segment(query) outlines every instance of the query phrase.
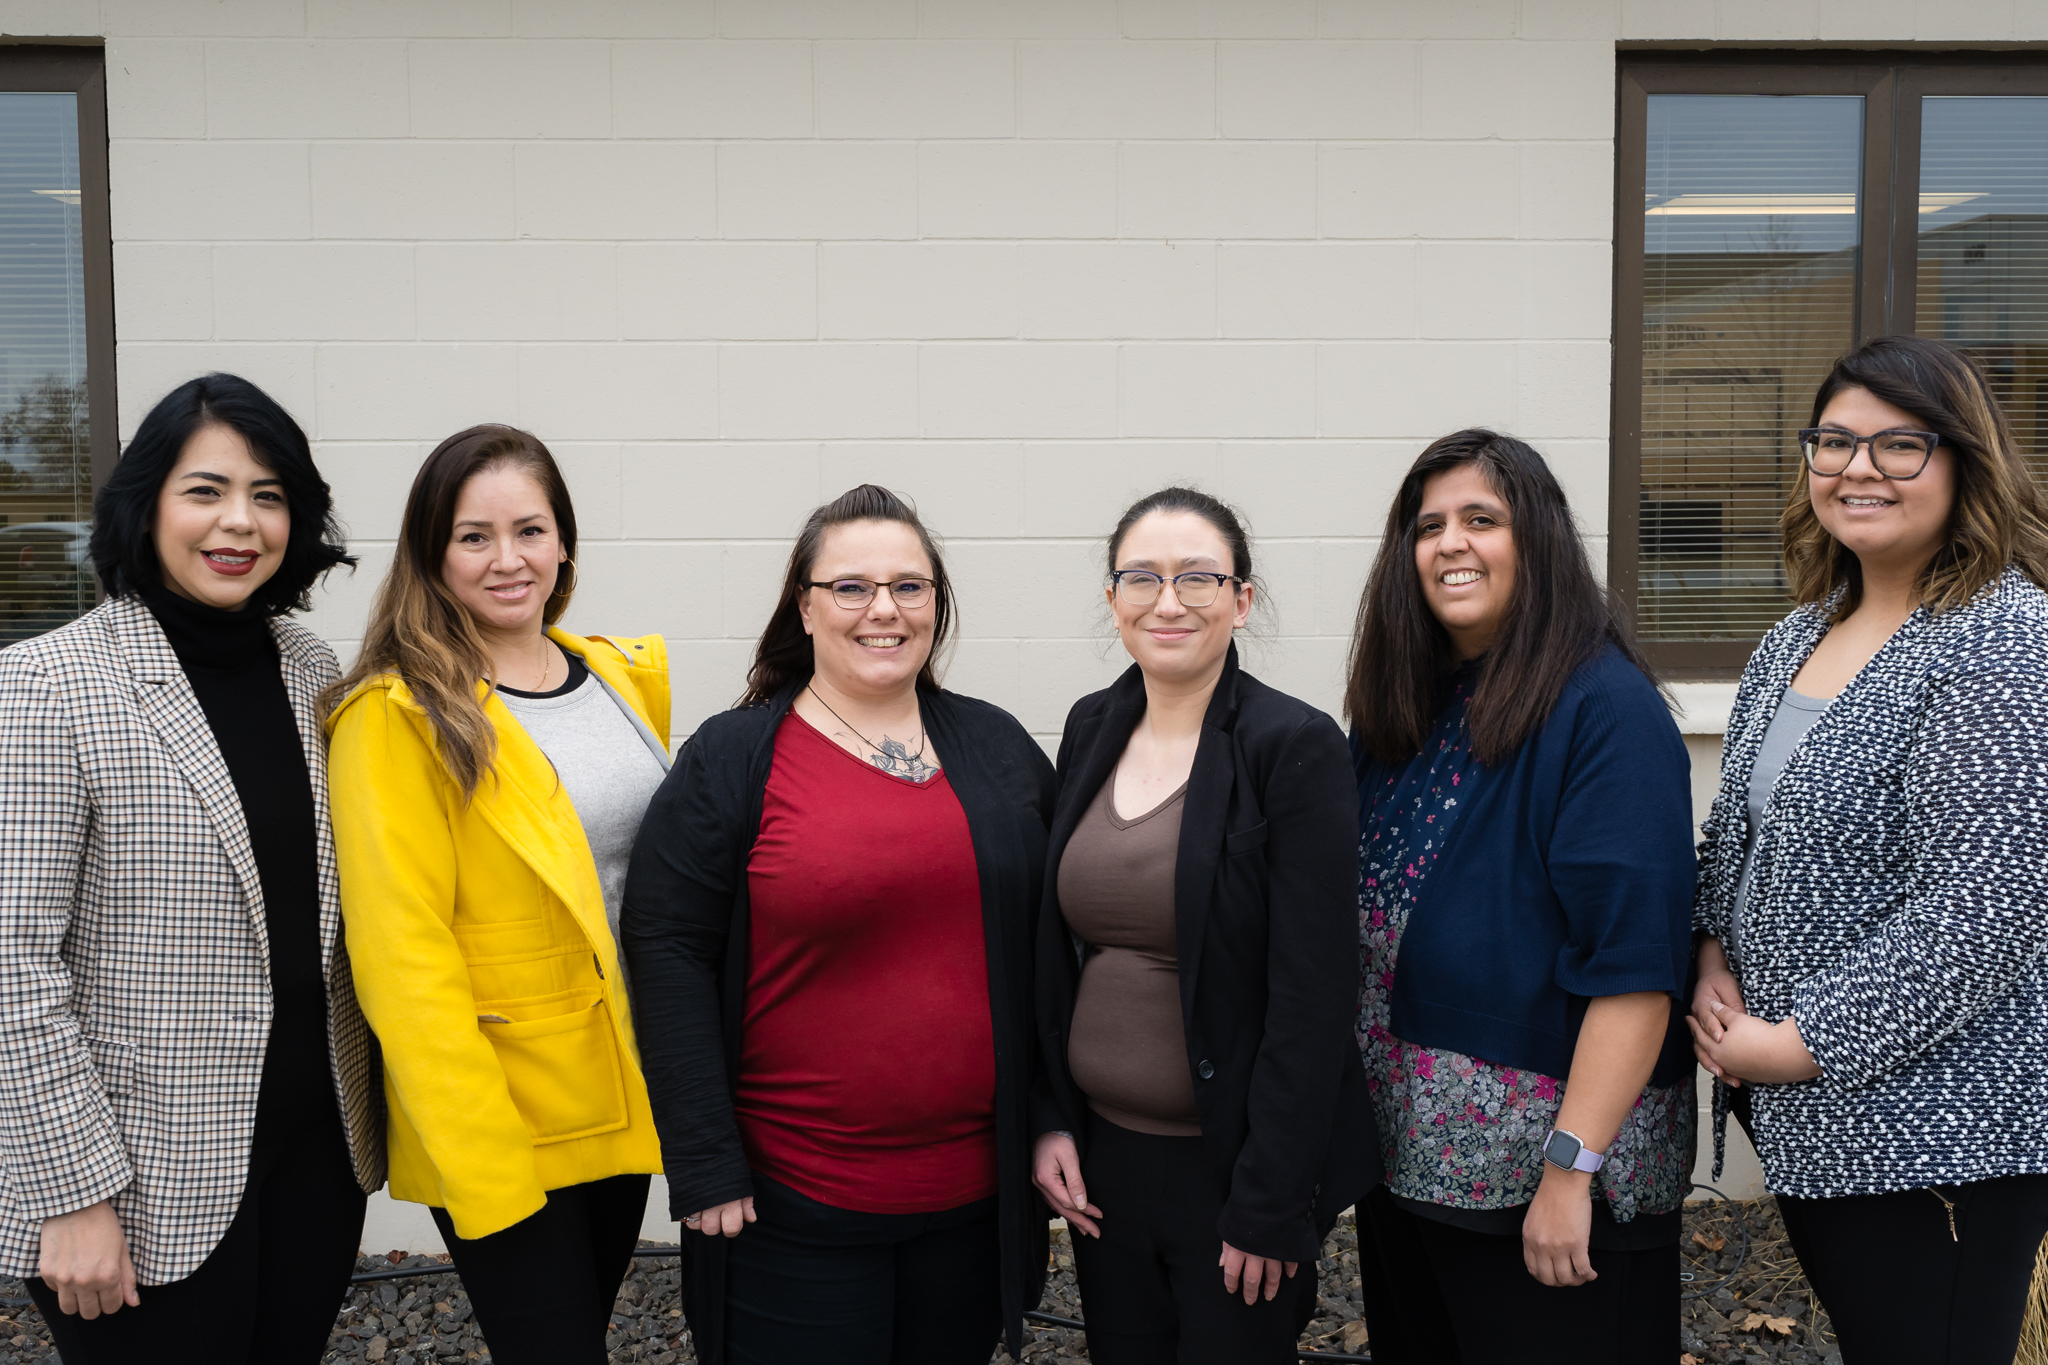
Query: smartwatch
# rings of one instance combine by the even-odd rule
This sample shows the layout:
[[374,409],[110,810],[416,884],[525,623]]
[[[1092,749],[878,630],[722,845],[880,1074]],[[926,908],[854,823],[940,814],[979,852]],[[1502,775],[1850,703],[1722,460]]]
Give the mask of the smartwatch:
[[1598,1171],[1604,1161],[1604,1155],[1588,1150],[1578,1136],[1566,1130],[1552,1129],[1543,1146],[1543,1156],[1547,1162],[1562,1169],[1589,1173]]

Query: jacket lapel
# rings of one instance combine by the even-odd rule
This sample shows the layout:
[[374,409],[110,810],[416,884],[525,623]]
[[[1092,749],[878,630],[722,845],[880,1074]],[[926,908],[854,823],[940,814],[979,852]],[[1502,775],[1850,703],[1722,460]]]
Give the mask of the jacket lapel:
[[1176,857],[1174,894],[1180,989],[1185,1018],[1192,1020],[1208,916],[1212,907],[1237,767],[1234,730],[1240,671],[1234,643],[1205,714],[1183,808],[1182,832]]
[[1095,721],[1093,734],[1085,739],[1075,757],[1073,771],[1063,774],[1049,837],[1049,867],[1056,869],[1066,846],[1090,803],[1114,770],[1145,709],[1146,701],[1141,671],[1134,664],[1111,685],[1108,705]]
[[280,617],[271,624],[281,662],[283,679],[301,739],[315,812],[316,857],[320,899],[321,961],[323,980],[331,970],[334,952],[341,939],[343,925],[339,893],[338,867],[330,815],[325,728],[319,694],[337,678],[331,655],[322,647],[315,647],[310,632]]

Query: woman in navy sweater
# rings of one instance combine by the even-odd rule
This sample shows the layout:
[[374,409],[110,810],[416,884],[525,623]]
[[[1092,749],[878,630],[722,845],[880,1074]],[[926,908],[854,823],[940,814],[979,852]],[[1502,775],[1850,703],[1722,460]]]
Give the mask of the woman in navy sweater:
[[[1588,564],[1563,493],[1540,456],[1520,440],[1471,429],[1442,438],[1422,453],[1399,489],[1360,609],[1348,698],[1361,807],[1359,910],[1363,971],[1358,1029],[1385,1157],[1386,1183],[1361,1202],[1361,1269],[1374,1356],[1381,1365],[1468,1360],[1631,1362],[1668,1355],[1677,1322],[1679,1206],[1689,1185],[1695,1122],[1690,1050],[1679,1011],[1688,972],[1692,854],[1688,759],[1662,694],[1624,637]],[[1451,1316],[1446,1303],[1487,1307]]]

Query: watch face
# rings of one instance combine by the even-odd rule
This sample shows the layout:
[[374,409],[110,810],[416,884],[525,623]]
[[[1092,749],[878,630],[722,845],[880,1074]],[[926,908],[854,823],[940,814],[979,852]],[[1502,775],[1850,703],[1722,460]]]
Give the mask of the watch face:
[[1572,1169],[1584,1144],[1568,1132],[1553,1131],[1545,1144],[1544,1155],[1549,1162],[1566,1169]]

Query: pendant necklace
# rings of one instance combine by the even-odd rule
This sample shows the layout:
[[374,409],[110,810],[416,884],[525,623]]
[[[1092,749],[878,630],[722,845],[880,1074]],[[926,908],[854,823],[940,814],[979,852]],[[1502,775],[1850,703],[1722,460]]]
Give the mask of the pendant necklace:
[[928,734],[921,726],[918,749],[913,754],[900,742],[885,737],[884,744],[877,744],[853,727],[808,683],[805,688],[836,719],[875,753],[870,763],[886,772],[903,775],[913,782],[924,782],[937,769],[924,762]]

